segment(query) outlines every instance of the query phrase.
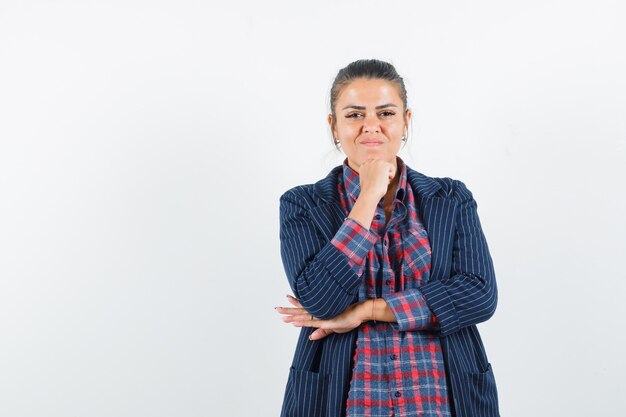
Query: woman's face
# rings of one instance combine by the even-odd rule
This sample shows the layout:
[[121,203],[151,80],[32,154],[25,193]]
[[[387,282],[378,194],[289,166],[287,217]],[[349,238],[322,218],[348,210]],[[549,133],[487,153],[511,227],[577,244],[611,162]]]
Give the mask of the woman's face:
[[358,171],[361,164],[369,159],[382,159],[396,165],[396,156],[401,146],[402,136],[406,135],[411,114],[410,110],[404,113],[404,105],[395,85],[387,80],[359,78],[355,80],[343,88],[337,99],[335,108],[336,120],[334,124],[330,114],[328,118],[334,136],[340,143],[342,148],[348,159],[349,167]]

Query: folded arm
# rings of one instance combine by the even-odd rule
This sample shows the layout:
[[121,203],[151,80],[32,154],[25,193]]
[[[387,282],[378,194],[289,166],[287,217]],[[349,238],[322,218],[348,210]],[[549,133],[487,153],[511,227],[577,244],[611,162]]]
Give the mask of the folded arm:
[[456,200],[456,215],[451,226],[455,228],[452,247],[451,273],[448,278],[440,280],[432,280],[419,287],[404,290],[385,295],[376,302],[374,310],[366,314],[365,319],[390,322],[395,329],[402,331],[436,331],[443,336],[454,332],[464,327],[486,321],[494,314],[497,303],[497,290],[492,261],[477,213],[477,205],[471,193],[463,183],[457,180],[452,182],[451,198]]
[[[354,231],[354,225],[358,222],[347,217],[331,242],[322,237],[311,219],[307,215],[308,210],[299,204],[297,195],[292,191],[284,194],[280,200],[280,226],[281,256],[292,291],[303,307],[317,318],[329,319],[340,314],[351,304],[355,302],[361,281],[362,269],[352,267],[357,262],[362,262],[375,240],[369,231],[364,228]],[[346,243],[346,247],[339,249],[336,245],[338,239]],[[350,234],[350,239],[346,239],[346,233]],[[350,252],[353,256],[347,256],[345,252]]]
[[471,193],[461,181],[453,180],[452,196],[457,202],[456,216],[454,225],[455,229],[452,248],[451,272],[448,278],[436,280],[432,280],[422,285],[419,289],[426,303],[437,318],[440,328],[440,335],[445,336],[462,328],[485,321],[494,314],[497,303],[497,289],[493,264],[477,212],[477,205]]

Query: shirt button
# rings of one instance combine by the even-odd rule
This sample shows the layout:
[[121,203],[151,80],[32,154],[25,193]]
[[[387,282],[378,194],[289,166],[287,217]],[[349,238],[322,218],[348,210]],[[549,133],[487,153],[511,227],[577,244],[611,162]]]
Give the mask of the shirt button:
[[396,360],[397,359],[397,355],[393,354],[391,356],[390,354],[390,358],[393,360]]
[[385,283],[388,285],[390,285],[391,281],[390,280],[386,280]]
[[397,398],[401,397],[401,393],[398,391],[395,392],[395,397]]
[[380,217],[380,214],[376,214],[375,217],[375,219],[380,219],[381,215]]

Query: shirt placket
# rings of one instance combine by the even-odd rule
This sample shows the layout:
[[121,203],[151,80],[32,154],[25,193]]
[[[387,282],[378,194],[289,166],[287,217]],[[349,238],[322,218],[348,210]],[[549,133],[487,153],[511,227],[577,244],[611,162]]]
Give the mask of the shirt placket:
[[[404,406],[404,400],[402,390],[402,374],[400,352],[400,345],[393,340],[394,333],[390,325],[385,325],[378,338],[383,346],[378,346],[380,352],[384,352],[379,357],[380,365],[384,372],[389,394],[389,415],[397,415]],[[389,222],[385,225],[381,222],[375,223],[379,238],[375,246],[376,255],[379,261],[379,276],[376,282],[380,290],[373,289],[374,294],[377,298],[395,291],[395,283],[396,277],[391,265],[390,256],[390,241],[389,237],[398,226],[400,221],[406,216],[406,207],[397,199]],[[382,207],[378,206],[376,211],[375,220],[383,219],[385,214]]]

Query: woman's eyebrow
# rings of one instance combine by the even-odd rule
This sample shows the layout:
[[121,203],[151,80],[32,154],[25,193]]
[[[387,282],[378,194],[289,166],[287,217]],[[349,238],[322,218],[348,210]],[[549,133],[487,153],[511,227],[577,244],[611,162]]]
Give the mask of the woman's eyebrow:
[[[364,110],[367,108],[363,106],[352,105],[348,105],[341,110],[344,110],[350,108],[358,110]],[[389,103],[377,106],[376,105],[376,109],[379,109],[389,107],[398,107],[394,104],[392,103]]]

